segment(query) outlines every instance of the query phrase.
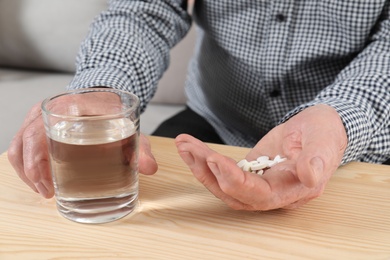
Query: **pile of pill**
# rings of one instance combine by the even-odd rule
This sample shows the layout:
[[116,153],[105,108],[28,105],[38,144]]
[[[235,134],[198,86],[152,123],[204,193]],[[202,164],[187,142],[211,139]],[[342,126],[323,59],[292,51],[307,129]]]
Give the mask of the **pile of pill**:
[[263,174],[265,170],[273,166],[278,163],[282,162],[286,160],[286,158],[283,158],[279,155],[278,155],[272,160],[267,156],[261,156],[256,159],[256,160],[252,161],[248,161],[245,159],[242,160],[237,163],[237,166],[243,170],[261,175]]

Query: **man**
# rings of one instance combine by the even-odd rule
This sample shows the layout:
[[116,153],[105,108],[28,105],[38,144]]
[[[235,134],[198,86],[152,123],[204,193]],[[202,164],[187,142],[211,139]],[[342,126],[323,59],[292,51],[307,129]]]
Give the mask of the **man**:
[[[188,109],[157,129],[156,134],[175,136],[182,132],[176,139],[178,151],[193,173],[212,193],[234,209],[253,210],[268,210],[276,208],[295,208],[320,195],[329,179],[340,164],[356,160],[381,163],[390,158],[390,37],[389,2],[384,0],[311,1],[263,1],[243,0],[231,1],[195,0],[193,17],[199,28],[197,46],[189,69],[186,86]],[[191,24],[191,17],[186,10],[187,1],[171,0],[139,1],[112,0],[108,10],[97,18],[81,48],[77,63],[77,72],[69,88],[78,88],[102,86],[119,88],[133,92],[141,98],[143,110],[153,95],[157,82],[169,64],[169,51],[187,32]],[[46,197],[53,196],[43,127],[38,105],[31,110],[9,149],[9,159],[21,178],[32,188]],[[253,148],[246,158],[251,161],[261,155],[275,156],[279,154],[289,159],[269,169],[263,176],[242,171],[233,160],[209,149],[202,141],[220,142]],[[140,173],[153,174],[157,169],[147,138],[141,136]]]

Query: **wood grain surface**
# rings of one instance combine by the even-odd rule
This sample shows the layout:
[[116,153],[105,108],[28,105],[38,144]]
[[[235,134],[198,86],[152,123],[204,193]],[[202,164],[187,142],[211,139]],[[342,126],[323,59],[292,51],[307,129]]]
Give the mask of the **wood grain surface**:
[[[7,159],[6,152],[0,156],[0,259],[390,259],[390,167],[361,163],[351,163],[338,169],[321,197],[296,210],[277,210],[266,212],[243,212],[230,209],[206,189],[194,178],[178,155],[172,139],[166,138],[150,137],[154,154],[159,164],[159,171],[153,176],[140,176],[140,204],[135,213],[112,223],[98,225],[78,224],[63,218],[57,212],[54,199],[45,200],[36,194],[20,181]],[[244,157],[249,149],[218,145],[210,145],[214,150],[238,160]]]

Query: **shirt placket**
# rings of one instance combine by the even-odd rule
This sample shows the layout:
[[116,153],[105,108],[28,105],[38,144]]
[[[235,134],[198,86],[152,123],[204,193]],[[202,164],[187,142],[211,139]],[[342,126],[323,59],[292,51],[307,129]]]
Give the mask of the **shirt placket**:
[[285,60],[287,48],[288,40],[289,22],[290,24],[293,1],[272,1],[270,8],[269,24],[268,33],[265,46],[263,63],[265,83],[264,90],[264,94],[272,99],[278,98],[282,95],[283,87],[283,73],[285,65]]

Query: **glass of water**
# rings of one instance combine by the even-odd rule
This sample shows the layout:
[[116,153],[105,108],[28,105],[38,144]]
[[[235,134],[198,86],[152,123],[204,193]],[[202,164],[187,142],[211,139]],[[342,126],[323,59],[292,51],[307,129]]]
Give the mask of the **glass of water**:
[[42,111],[48,143],[52,176],[54,184],[57,207],[61,215],[71,220],[82,223],[103,223],[113,221],[123,217],[135,210],[138,203],[138,174],[139,134],[139,100],[136,95],[123,91],[107,88],[91,88],[70,91],[45,99],[42,104]]

